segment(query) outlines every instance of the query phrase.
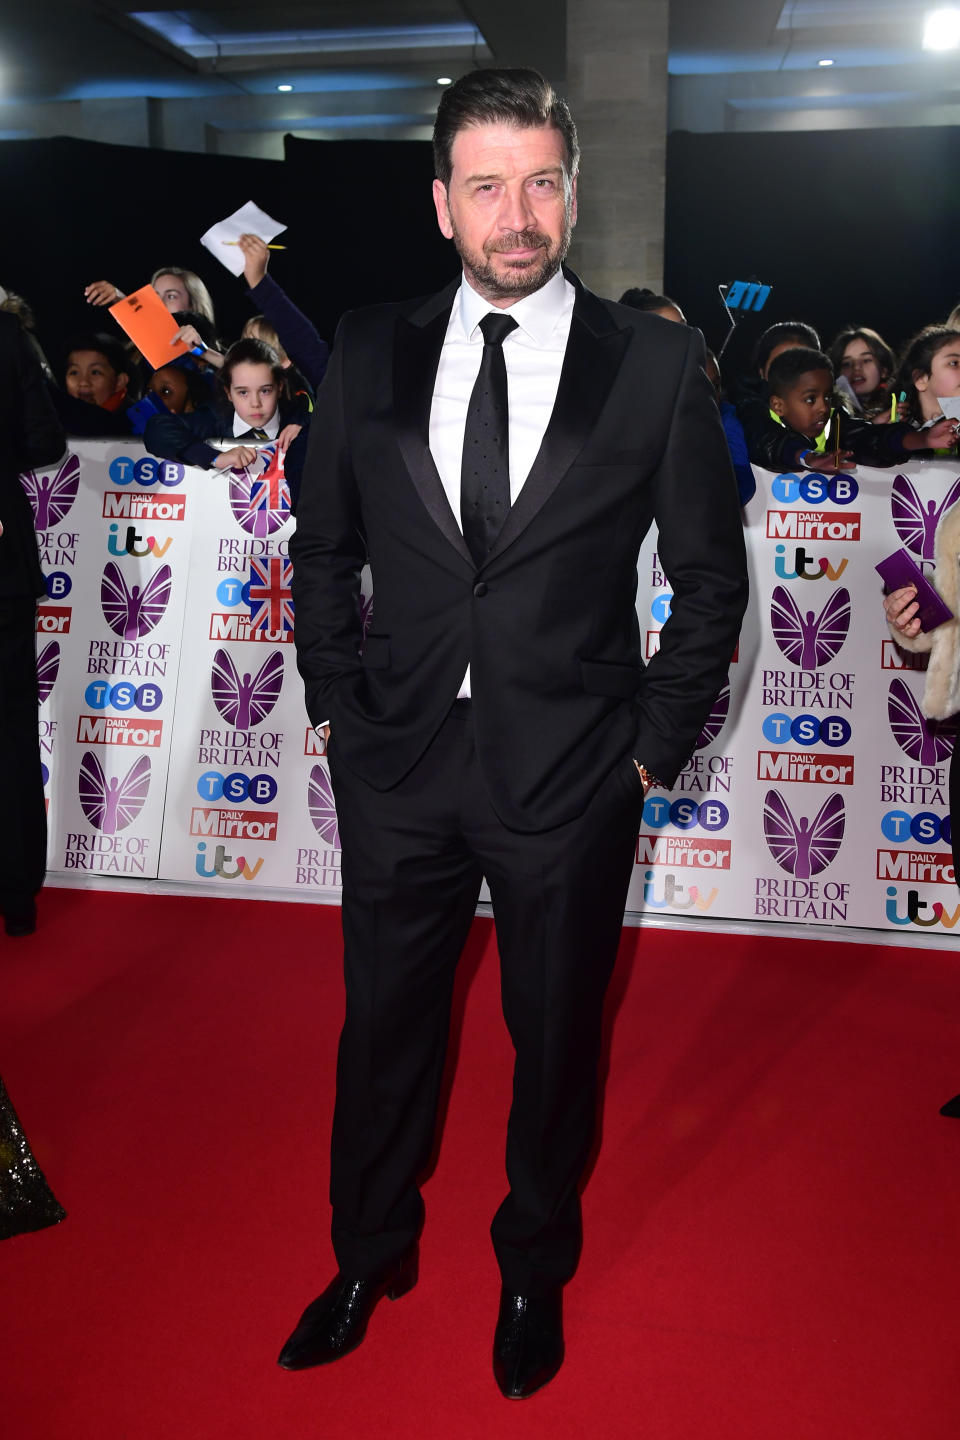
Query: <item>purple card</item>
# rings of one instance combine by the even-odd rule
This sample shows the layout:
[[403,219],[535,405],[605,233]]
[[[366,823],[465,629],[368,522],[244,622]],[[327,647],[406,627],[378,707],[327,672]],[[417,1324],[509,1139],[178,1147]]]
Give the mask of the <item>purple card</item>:
[[884,580],[888,592],[912,585],[916,587],[919,619],[923,631],[929,631],[953,618],[953,613],[906,549],[901,548],[874,566]]

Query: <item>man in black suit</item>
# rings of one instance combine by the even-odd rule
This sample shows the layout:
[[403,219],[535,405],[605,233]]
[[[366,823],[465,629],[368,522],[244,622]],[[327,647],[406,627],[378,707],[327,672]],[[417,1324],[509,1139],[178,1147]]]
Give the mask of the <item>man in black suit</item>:
[[[746,600],[745,558],[736,490],[698,332],[596,298],[562,267],[576,215],[577,139],[568,108],[535,71],[475,71],[443,93],[434,134],[437,220],[463,260],[463,279],[430,299],[357,311],[343,320],[312,428],[293,554],[298,658],[313,724],[330,726],[328,755],[340,819],[347,1012],[339,1053],[330,1181],[338,1277],[308,1309],[279,1357],[288,1369],[334,1360],[360,1342],[375,1303],[414,1284],[422,1204],[415,1180],[430,1150],[445,1049],[453,974],[486,875],[497,925],[504,1013],[517,1054],[506,1153],[510,1189],[491,1226],[503,1284],[493,1370],[504,1394],[519,1399],[550,1380],[562,1363],[561,1289],[576,1267],[581,1237],[578,1185],[594,1133],[602,1000],[614,962],[644,796],[651,783],[673,784],[725,678]],[[638,546],[655,518],[674,600],[659,652],[645,669],[635,603]],[[374,574],[374,626],[361,640],[357,580],[367,558]]]
[[6,763],[7,778],[0,838],[0,905],[7,935],[26,935],[35,928],[35,898],[43,883],[46,860],[46,819],[38,735],[36,651],[36,603],[45,590],[30,505],[17,476],[25,470],[54,464],[65,452],[65,437],[48,395],[41,367],[16,316],[0,312],[0,751]]

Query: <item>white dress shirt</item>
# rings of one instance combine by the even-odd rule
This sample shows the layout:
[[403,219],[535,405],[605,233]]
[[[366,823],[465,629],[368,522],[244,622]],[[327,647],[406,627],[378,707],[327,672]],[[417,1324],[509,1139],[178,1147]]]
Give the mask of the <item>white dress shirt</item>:
[[249,422],[242,419],[238,413],[234,411],[233,436],[237,437],[245,435],[252,429],[262,429],[270,440],[276,440],[280,430],[280,415],[279,404],[272,417],[258,426],[254,426]]
[[[464,278],[452,305],[434,387],[429,430],[430,449],[451,508],[461,529],[460,502],[462,451],[468,405],[479,371],[484,342],[479,322],[488,313],[508,314],[518,325],[502,342],[507,377],[509,420],[508,438],[511,505],[516,501],[539,450],[553,410],[574,307],[575,290],[560,271],[540,289],[503,310],[491,305]],[[457,698],[471,696],[469,666]]]

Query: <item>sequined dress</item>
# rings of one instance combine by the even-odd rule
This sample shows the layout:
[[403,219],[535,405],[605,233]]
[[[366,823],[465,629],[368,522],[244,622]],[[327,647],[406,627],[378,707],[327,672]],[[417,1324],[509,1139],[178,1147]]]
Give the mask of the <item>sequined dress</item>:
[[35,1231],[60,1222],[66,1214],[50,1190],[44,1176],[35,1159],[3,1083],[0,1078],[0,1240],[28,1231]]

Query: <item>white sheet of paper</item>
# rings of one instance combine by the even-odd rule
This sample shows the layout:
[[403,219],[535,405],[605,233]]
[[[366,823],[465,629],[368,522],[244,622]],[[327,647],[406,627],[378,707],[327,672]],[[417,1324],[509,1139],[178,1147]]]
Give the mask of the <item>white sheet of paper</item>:
[[233,275],[240,276],[243,272],[245,261],[243,250],[235,243],[223,243],[238,241],[241,234],[255,234],[268,244],[287,228],[284,223],[274,220],[251,200],[228,217],[212,225],[201,238],[201,242]]
[[940,406],[944,416],[955,421],[960,421],[960,397],[937,397]]

